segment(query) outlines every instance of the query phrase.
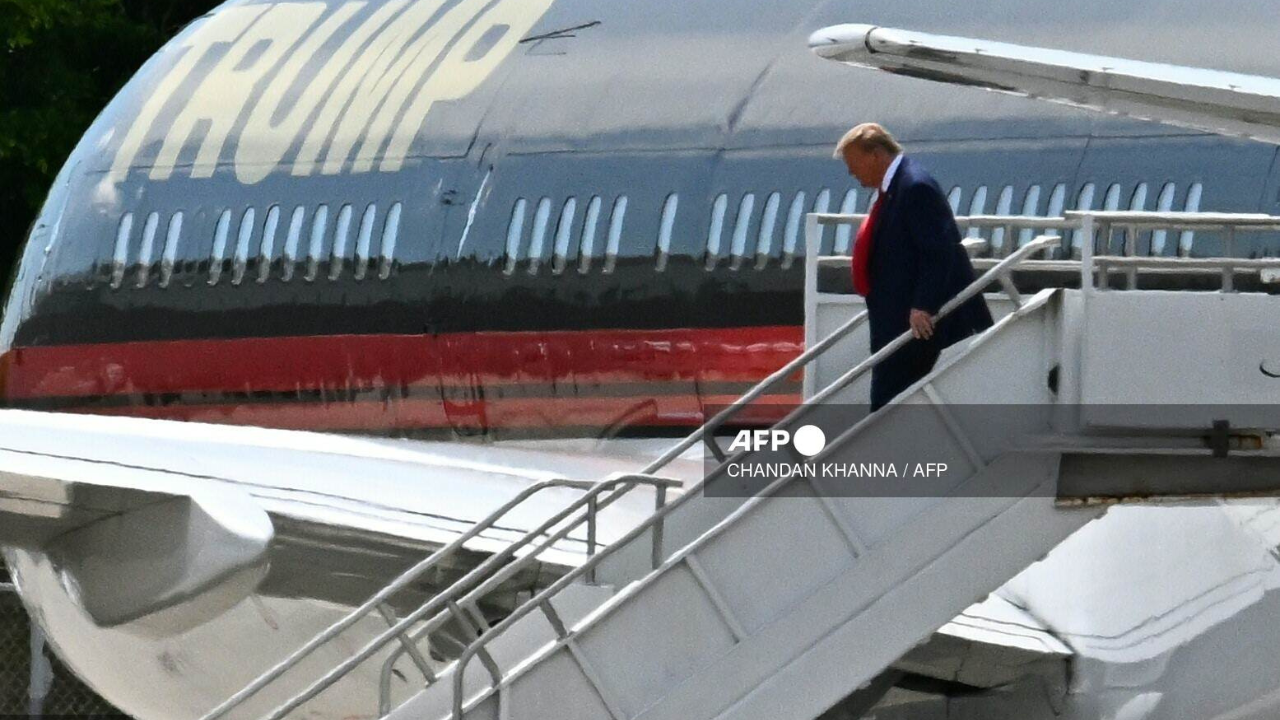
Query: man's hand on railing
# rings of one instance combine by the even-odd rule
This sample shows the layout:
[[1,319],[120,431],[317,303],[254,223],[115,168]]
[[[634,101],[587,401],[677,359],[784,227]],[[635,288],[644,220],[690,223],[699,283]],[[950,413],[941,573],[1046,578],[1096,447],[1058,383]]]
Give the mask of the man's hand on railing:
[[926,311],[918,309],[911,309],[909,321],[912,330],[913,336],[917,339],[927,340],[932,337],[934,330],[934,319],[932,315]]

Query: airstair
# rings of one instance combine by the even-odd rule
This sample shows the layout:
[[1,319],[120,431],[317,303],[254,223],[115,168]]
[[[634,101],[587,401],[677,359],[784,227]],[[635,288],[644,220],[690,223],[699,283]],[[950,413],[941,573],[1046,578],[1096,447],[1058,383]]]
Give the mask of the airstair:
[[[861,385],[875,366],[911,340],[909,332],[871,356],[859,358],[866,315],[847,294],[822,289],[823,265],[848,268],[848,259],[819,258],[825,230],[860,223],[862,216],[812,215],[807,219],[806,351],[641,472],[582,487],[577,500],[413,612],[396,614],[394,596],[520,504],[556,482],[530,487],[205,717],[242,717],[265,698],[286,698],[262,718],[305,717],[307,704],[364,663],[382,663],[382,684],[370,698],[370,716],[402,720],[478,719],[653,720],[813,718],[872,681],[931,633],[1035,561],[1115,502],[1193,496],[1280,494],[1280,457],[1267,440],[1280,426],[1280,298],[1261,291],[1280,260],[1140,257],[1132,250],[1144,232],[1238,233],[1280,231],[1280,217],[1201,214],[1083,212],[1060,218],[962,218],[975,229],[1026,223],[1018,243],[1010,226],[992,256],[975,262],[986,272],[938,315],[989,289],[999,319],[990,330],[946,352],[933,372],[877,413],[866,415]],[[568,537],[585,538],[589,553],[580,565],[491,624],[477,609],[484,596]],[[805,371],[806,400],[760,437],[764,446],[726,447],[716,437],[772,386]],[[292,673],[312,652],[375,613],[389,626],[340,665],[302,683]],[[655,514],[606,548],[595,542],[601,515],[619,497],[644,490],[655,497]],[[709,457],[707,479],[673,498],[662,467],[699,445]],[[1163,289],[1172,274],[1219,279],[1215,292]],[[809,426],[820,428],[826,443],[777,442]],[[1076,288],[1034,287],[1037,276],[1071,274]],[[448,627],[455,646],[440,643]]]

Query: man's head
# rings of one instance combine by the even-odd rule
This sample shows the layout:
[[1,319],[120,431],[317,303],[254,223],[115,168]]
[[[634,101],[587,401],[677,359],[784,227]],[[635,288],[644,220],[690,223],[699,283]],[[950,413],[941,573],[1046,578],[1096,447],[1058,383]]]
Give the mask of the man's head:
[[864,123],[856,126],[846,133],[837,144],[833,157],[843,158],[851,176],[855,177],[863,187],[878,188],[895,156],[902,152],[902,148],[886,129],[875,123]]

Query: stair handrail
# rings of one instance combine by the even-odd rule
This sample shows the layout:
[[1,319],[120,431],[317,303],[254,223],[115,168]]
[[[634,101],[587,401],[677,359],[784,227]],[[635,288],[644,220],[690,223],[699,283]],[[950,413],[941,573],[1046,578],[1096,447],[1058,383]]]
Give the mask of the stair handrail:
[[[264,689],[317,650],[365,618],[380,610],[393,596],[458,552],[469,542],[493,527],[507,515],[536,495],[551,489],[568,489],[585,491],[583,496],[538,528],[525,534],[522,538],[474,569],[471,573],[503,562],[494,558],[509,556],[534,539],[541,536],[573,509],[585,504],[611,485],[615,486],[626,481],[617,480],[601,482],[551,478],[530,485],[476,523],[457,538],[402,573],[363,603],[332,624],[301,647],[257,677],[254,681],[202,716],[202,720],[218,720]],[[389,641],[402,640],[401,633],[412,623],[402,620],[377,638]],[[593,551],[594,533],[593,527],[588,539],[588,549]],[[470,573],[449,587],[454,588],[470,577]],[[666,481],[646,480],[646,484],[670,483]],[[599,502],[596,509],[602,509],[607,503]],[[557,543],[563,536],[552,538]],[[382,642],[378,649],[388,643]]]
[[[665,478],[626,474],[619,474],[592,484],[587,492],[501,551],[491,556],[414,611],[368,642],[362,648],[265,716],[263,720],[279,720],[326,690],[392,642],[398,640],[405,644],[416,644],[426,633],[442,624],[450,614],[477,600],[538,559],[547,550],[584,524],[594,522],[598,512],[640,485],[655,487],[655,513],[666,505],[667,490],[682,485],[677,481]],[[517,559],[515,553],[543,536],[547,539],[527,554]],[[662,532],[656,530],[653,535],[653,556],[661,555]],[[422,621],[436,611],[423,627],[410,631],[414,624]],[[566,522],[575,512],[585,509],[580,516]],[[429,685],[434,674],[423,672]],[[470,591],[462,591],[478,582]],[[609,491],[613,491],[603,498],[599,497]]]
[[[466,667],[488,643],[535,609],[542,610],[562,641],[569,632],[550,603],[550,599],[570,584],[595,569],[604,560],[652,528],[659,527],[666,517],[698,494],[712,477],[729,464],[750,452],[744,449],[723,462],[697,484],[624,535],[521,605],[470,643],[453,664],[453,720],[462,720],[463,715],[465,674]],[[935,320],[943,319],[958,307],[996,282],[1000,283],[1017,306],[1021,307],[1022,301],[1008,276],[1009,272],[1028,257],[1060,243],[1060,236],[1042,235],[1027,243],[969,285],[955,297],[943,305],[935,316]],[[913,331],[908,330],[836,380],[818,394],[777,423],[775,427],[791,422],[808,409],[847,386],[914,339]],[[780,478],[752,499],[763,499],[787,478]],[[486,663],[495,686],[502,681],[492,664]],[[687,449],[696,443],[696,438],[692,443],[687,440],[675,446]],[[740,508],[729,516],[734,518],[744,508]],[[743,396],[751,396],[759,385]],[[761,385],[775,377],[770,375]],[[702,427],[693,434],[702,433]]]
[[[581,526],[584,522],[588,524],[588,558],[596,553],[595,536],[595,522],[600,510],[604,509],[639,485],[646,485],[655,488],[655,512],[666,506],[667,490],[682,485],[679,481],[659,477],[619,474],[597,483],[582,497],[518,541],[516,550],[550,531],[551,527],[568,519],[575,511],[586,508],[582,516],[566,523],[531,551],[512,564],[503,564],[514,555],[510,548],[488,559],[461,579],[431,599],[405,620],[416,618],[420,621],[434,610],[440,610],[405,636],[406,642],[397,647],[384,662],[380,673],[379,690],[379,708],[382,715],[389,713],[392,671],[396,662],[407,653],[411,654],[417,643],[444,624],[454,612],[453,606],[464,608],[480,599],[540,557],[542,553]],[[655,569],[660,563],[663,541],[662,524],[654,527],[650,559]],[[294,705],[293,700],[275,711],[267,720],[280,720],[285,714],[326,689],[331,681]],[[458,597],[455,590],[474,574],[478,580],[488,568],[495,573]],[[362,655],[360,660],[348,660],[350,670],[372,654]],[[600,500],[598,495],[612,489],[610,494]],[[428,684],[434,681],[434,677],[424,673]],[[332,680],[341,679],[336,674]]]

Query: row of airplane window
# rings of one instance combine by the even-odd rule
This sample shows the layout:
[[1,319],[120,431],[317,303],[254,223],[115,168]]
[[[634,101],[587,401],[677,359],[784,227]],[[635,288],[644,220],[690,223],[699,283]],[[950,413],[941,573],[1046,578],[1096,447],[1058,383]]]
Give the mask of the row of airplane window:
[[[350,204],[341,205],[331,230],[329,205],[318,205],[308,220],[306,206],[296,206],[286,221],[279,205],[269,207],[260,225],[254,208],[245,209],[236,223],[230,208],[222,212],[215,227],[207,283],[241,285],[247,277],[264,284],[270,277],[273,260],[281,260],[279,279],[290,282],[298,262],[305,259],[304,280],[315,281],[327,260],[329,280],[341,279],[350,258],[354,279],[364,280],[374,259],[380,280],[390,276],[402,211],[402,203],[394,203],[381,219],[377,205],[371,202],[356,219],[356,208]],[[728,268],[738,271],[750,258],[758,271],[775,261],[785,270],[803,253],[802,231],[804,212],[831,213],[832,190],[821,189],[810,204],[803,189],[792,196],[783,216],[781,192],[768,194],[757,216],[755,193],[745,192],[737,201],[733,221],[729,222],[730,198],[723,192],[713,202],[705,249],[704,269],[713,270],[728,256]],[[528,260],[528,274],[540,273],[545,250],[551,245],[550,273],[558,275],[569,269],[575,224],[579,222],[577,197],[565,200],[552,231],[552,200],[544,196],[536,204],[529,233],[524,232],[530,203],[525,197],[516,200],[508,228],[504,272],[513,275],[520,260]],[[134,213],[126,213],[120,220],[112,261],[111,288],[122,288],[130,268],[137,267],[136,288],[148,285],[159,253],[158,286],[167,287],[171,281],[182,239],[183,211],[170,215],[161,245],[159,213],[151,212],[136,237]],[[626,194],[612,200],[605,223],[603,198],[594,195],[585,205],[578,234],[577,272],[585,274],[599,261],[604,274],[615,270],[628,206]],[[1146,208],[1151,186],[1143,181],[1132,188],[1124,204],[1124,189],[1117,182],[1105,187],[1098,207],[1099,185],[1085,183],[1076,194],[1074,209],[1173,210],[1178,187],[1172,182],[1161,185],[1153,208]],[[966,205],[964,189],[953,186],[947,197],[954,213],[972,215],[1041,216],[1042,186],[1029,186],[1016,213],[1014,186],[1005,185],[988,212],[989,187],[975,187]],[[663,203],[655,246],[657,271],[665,271],[677,222],[680,197],[673,192]],[[822,244],[824,254],[849,255],[854,228],[840,225]],[[867,210],[876,194],[851,188],[844,194],[837,211],[844,215]],[[1042,216],[1059,216],[1067,205],[1067,187],[1060,182],[1051,188]],[[1203,188],[1196,182],[1186,192],[1182,210],[1198,211]],[[1151,253],[1164,254],[1168,240],[1166,231],[1151,233]],[[1178,253],[1185,254],[1195,235],[1187,230],[1178,236]],[[1004,249],[1004,228],[990,230],[992,247]],[[1030,241],[1033,230],[1020,230],[1018,244]]]
[[[1090,182],[1083,185],[1077,193],[1074,205],[1075,210],[1131,211],[1154,210],[1162,212],[1173,211],[1178,187],[1170,181],[1161,186],[1153,208],[1146,206],[1151,186],[1145,182],[1138,183],[1128,195],[1128,202],[1124,205],[1124,188],[1116,182],[1106,187],[1100,204],[1095,206],[1098,194],[1098,184]],[[991,214],[999,216],[1015,215],[1039,216],[1041,186],[1032,184],[1024,197],[1020,213],[1013,213],[1014,190],[1012,186],[1002,188]],[[1066,186],[1060,183],[1053,187],[1044,216],[1057,218],[1065,210]],[[1203,183],[1192,183],[1184,198],[1182,212],[1199,212],[1203,191]],[[987,186],[980,186],[974,191],[967,209],[967,215],[986,215]],[[1154,255],[1166,254],[1169,233],[1160,230],[1151,233],[1150,253]],[[963,203],[963,190],[954,186],[947,197],[954,213],[959,213]],[[1194,231],[1184,231],[1179,234],[1177,250],[1178,254],[1186,254],[1194,238]],[[1005,229],[992,229],[990,238],[992,246],[1003,249]],[[1034,230],[1024,229],[1019,232],[1018,245],[1023,245],[1032,239]],[[1071,244],[1077,249],[1081,244],[1081,239],[1077,231],[1072,233]],[[969,235],[976,238],[979,234],[978,229],[970,229]]]
[[[720,193],[713,202],[705,250],[705,269],[713,270],[728,256],[728,268],[738,271],[750,258],[758,271],[775,261],[785,270],[804,252],[802,233],[805,212],[831,213],[832,190],[820,189],[810,206],[807,193],[803,189],[791,197],[783,216],[783,194],[774,191],[765,198],[760,212],[756,214],[756,193],[746,192],[738,199],[733,219],[729,223],[730,197]],[[516,200],[508,227],[504,272],[513,275],[520,260],[528,260],[527,273],[536,275],[548,264],[553,275],[560,275],[570,266],[578,200],[570,196],[561,207],[554,225],[552,199],[543,196],[537,203],[529,232],[525,231],[530,201],[524,197]],[[1049,190],[1047,204],[1042,204],[1042,185],[1030,185],[1015,211],[1015,188],[1009,184],[1000,189],[993,205],[988,207],[989,187],[977,186],[965,201],[964,189],[954,186],[946,196],[955,214],[1059,217],[1067,206],[1067,186],[1059,182]],[[587,274],[595,263],[603,260],[602,271],[610,274],[616,266],[629,199],[624,194],[613,200],[602,244],[600,238],[604,199],[596,195],[587,202],[578,233],[577,272]],[[1178,186],[1171,182],[1161,185],[1153,208],[1147,206],[1151,186],[1144,181],[1131,188],[1126,204],[1124,189],[1118,182],[1106,186],[1099,201],[1099,185],[1089,181],[1076,192],[1074,210],[1173,210]],[[654,248],[658,272],[666,268],[681,198],[673,193],[664,200]],[[837,212],[844,214],[866,211],[875,200],[875,193],[851,188],[842,197]],[[848,225],[836,228],[833,238],[823,237],[823,254],[850,255],[854,229]],[[1187,189],[1182,210],[1189,212],[1199,211],[1203,188],[1197,181]],[[1164,254],[1169,234],[1158,230],[1151,235],[1151,253]],[[999,227],[990,231],[991,246],[1003,249],[1005,229]],[[1194,236],[1190,231],[1179,234],[1178,251],[1185,254]],[[1020,230],[1017,241],[1021,245],[1033,239],[1032,229]],[[548,242],[552,245],[550,263],[543,261]],[[1072,245],[1079,246],[1080,238],[1072,236]],[[970,229],[970,236],[979,236],[979,229]]]
[[[226,280],[237,286],[250,277],[260,284],[270,279],[273,260],[281,260],[279,280],[292,281],[299,261],[306,260],[302,275],[309,282],[320,277],[322,263],[328,261],[328,279],[337,281],[343,274],[350,258],[354,279],[363,280],[369,273],[371,263],[376,259],[379,279],[390,277],[403,207],[398,201],[380,218],[378,205],[369,203],[356,219],[356,208],[349,204],[342,205],[330,230],[330,207],[322,203],[307,218],[307,206],[296,206],[286,219],[279,204],[268,208],[260,224],[255,208],[246,208],[237,220],[230,209],[223,210],[215,227],[207,283],[212,286]],[[130,268],[137,268],[134,286],[141,289],[149,283],[155,264],[159,262],[158,285],[163,288],[171,283],[183,236],[184,212],[178,211],[169,217],[163,238],[159,238],[161,219],[158,212],[148,214],[140,233],[134,235],[135,215],[127,212],[120,220],[112,260],[111,288],[123,287]],[[326,251],[326,240],[332,241]]]
[[[599,196],[594,196],[587,202],[582,222],[580,240],[578,272],[588,273],[595,261],[603,260],[602,272],[611,273],[615,269],[628,203],[627,195],[622,195],[615,199],[610,209],[607,229],[602,246],[597,245],[604,200]],[[533,225],[526,245],[524,227],[529,204],[527,199],[520,198],[516,201],[508,228],[504,271],[508,276],[514,273],[523,248],[530,262],[528,272],[535,275],[539,272],[546,243],[552,209],[550,198],[544,197],[538,203],[534,214]],[[568,266],[569,251],[577,208],[577,199],[571,196],[562,206],[552,242],[553,246],[552,273],[558,275],[563,273]],[[660,234],[659,247],[663,245],[662,234],[666,237],[665,244],[669,248],[671,229],[668,225],[668,213],[674,221],[674,209],[664,212],[663,222],[664,232]],[[666,202],[672,207],[674,195]],[[665,261],[660,261],[660,270],[665,266]]]

